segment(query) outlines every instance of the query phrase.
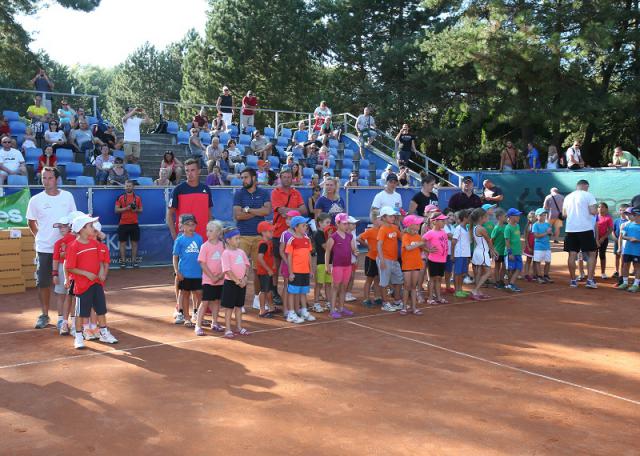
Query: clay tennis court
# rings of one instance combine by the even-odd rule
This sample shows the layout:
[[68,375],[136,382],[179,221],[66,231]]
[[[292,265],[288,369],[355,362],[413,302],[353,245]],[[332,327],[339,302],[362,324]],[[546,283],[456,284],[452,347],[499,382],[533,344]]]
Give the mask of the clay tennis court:
[[0,297],[0,455],[114,454],[405,455],[564,454],[639,455],[640,391],[640,297],[611,289],[612,281],[598,290],[568,289],[562,270],[563,254],[555,253],[554,285],[523,284],[520,296],[490,289],[493,299],[481,303],[458,299],[448,305],[426,308],[424,316],[402,316],[354,306],[355,318],[330,321],[324,313],[316,323],[293,326],[280,319],[258,321],[253,310],[247,318],[251,336],[227,340],[212,335],[197,338],[191,330],[171,324],[173,295],[170,268],[112,272],[107,285],[112,333],[121,341],[113,347],[90,342],[84,351],[74,351],[71,337],[58,337],[53,326],[43,330],[31,329],[39,312],[35,292]]

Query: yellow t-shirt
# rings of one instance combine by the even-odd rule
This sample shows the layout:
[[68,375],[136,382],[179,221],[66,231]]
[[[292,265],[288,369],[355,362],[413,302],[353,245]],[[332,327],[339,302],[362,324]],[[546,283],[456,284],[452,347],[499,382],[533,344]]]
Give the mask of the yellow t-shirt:
[[28,107],[27,112],[27,113],[31,113],[36,116],[41,117],[47,114],[48,113],[48,109],[44,106],[41,105],[40,107],[34,106],[36,105],[32,105]]

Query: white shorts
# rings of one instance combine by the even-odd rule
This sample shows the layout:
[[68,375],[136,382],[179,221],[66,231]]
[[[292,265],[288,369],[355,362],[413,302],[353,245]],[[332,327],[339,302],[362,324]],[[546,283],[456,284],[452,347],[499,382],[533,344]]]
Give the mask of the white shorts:
[[229,129],[231,125],[232,121],[233,113],[222,113],[222,117],[225,123],[227,129]]
[[489,253],[480,249],[474,249],[473,255],[471,263],[476,266],[484,266],[491,267],[491,257]]
[[63,295],[68,294],[68,290],[66,289],[64,285],[65,281],[64,268],[62,261],[58,266],[58,278],[59,282],[58,284],[54,286],[54,293]]
[[552,258],[551,251],[549,250],[534,250],[533,261],[536,262],[551,262],[551,256]]

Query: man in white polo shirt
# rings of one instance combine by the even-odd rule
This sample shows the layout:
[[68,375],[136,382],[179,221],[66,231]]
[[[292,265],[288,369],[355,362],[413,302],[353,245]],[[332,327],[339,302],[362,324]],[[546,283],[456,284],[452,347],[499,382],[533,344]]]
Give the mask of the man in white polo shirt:
[[27,171],[23,155],[16,149],[12,148],[12,140],[10,136],[4,136],[1,138],[0,159],[0,185],[3,185],[9,175],[27,175]]
[[398,185],[398,178],[396,174],[390,173],[386,178],[386,184],[384,189],[377,194],[375,196],[372,203],[372,208],[380,209],[385,206],[390,207],[397,211],[401,210],[403,206],[402,203],[402,198],[400,194],[395,191]]
[[[137,163],[140,158],[140,125],[143,123],[150,124],[151,120],[144,110],[143,108],[127,107],[125,116],[122,118],[124,139],[123,149],[125,153],[125,159],[126,163]],[[141,114],[143,118],[137,117],[136,114]]]
[[58,228],[53,228],[60,218],[76,210],[75,202],[71,193],[58,189],[57,184],[59,173],[56,168],[46,167],[42,170],[41,177],[44,190],[30,198],[26,215],[29,227],[35,238],[35,244],[37,259],[36,285],[42,310],[35,326],[36,329],[44,329],[50,321],[48,315],[51,291],[53,262],[53,250],[55,242],[61,238]]
[[571,278],[570,287],[574,288],[578,286],[575,274],[576,266],[576,258],[580,251],[588,261],[588,278],[585,287],[596,289],[597,285],[594,279],[597,247],[594,230],[597,211],[597,203],[595,197],[588,192],[589,184],[587,180],[578,180],[576,190],[565,197],[562,210],[566,223],[565,230],[564,251],[568,252],[568,266]]

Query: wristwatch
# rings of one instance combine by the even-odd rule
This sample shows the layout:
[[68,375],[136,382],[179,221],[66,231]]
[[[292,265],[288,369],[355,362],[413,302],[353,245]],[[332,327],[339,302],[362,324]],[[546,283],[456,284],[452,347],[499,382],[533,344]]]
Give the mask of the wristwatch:
[[244,213],[249,213],[250,209],[250,208],[251,207],[247,206],[243,208]]

